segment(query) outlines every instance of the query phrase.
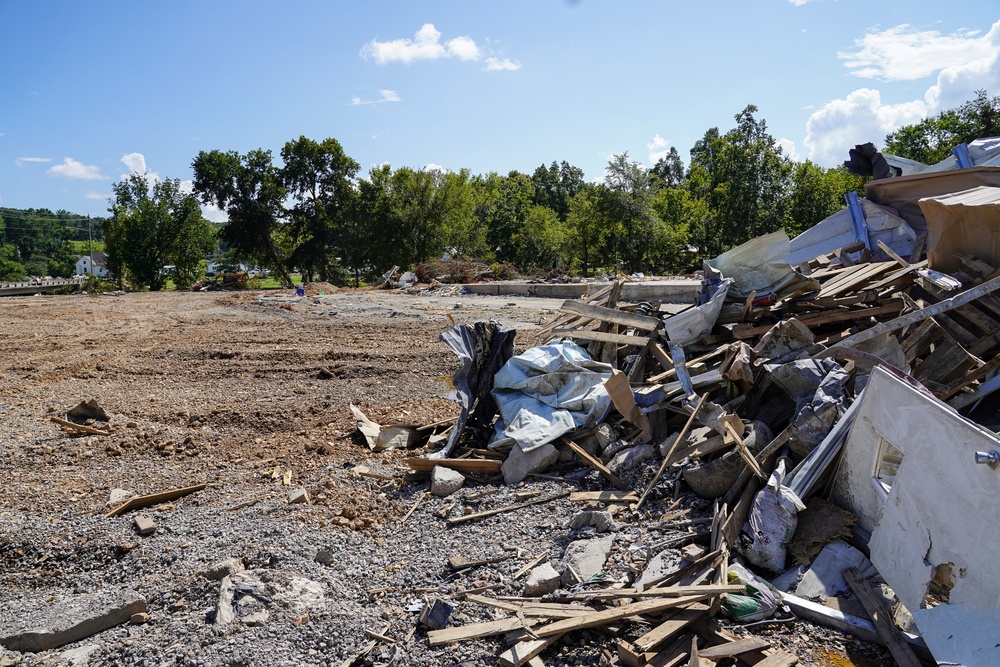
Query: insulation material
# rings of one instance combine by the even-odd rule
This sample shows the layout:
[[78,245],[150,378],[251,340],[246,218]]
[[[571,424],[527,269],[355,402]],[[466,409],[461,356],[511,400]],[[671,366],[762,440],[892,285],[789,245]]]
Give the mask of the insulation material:
[[774,294],[779,298],[801,290],[819,290],[819,283],[801,275],[792,268],[786,258],[789,251],[790,242],[784,231],[778,231],[753,239],[722,254],[706,263],[734,281],[729,290],[729,296],[734,299],[745,300],[753,291],[759,295]]
[[973,256],[995,267],[1000,265],[1000,187],[981,186],[959,192],[920,199],[919,204],[928,224],[927,254],[928,266],[935,270],[950,273],[963,269],[963,265],[954,253],[958,252]]
[[[849,209],[845,208],[813,226],[791,240],[786,262],[795,266],[804,261],[808,261],[820,255],[829,253],[843,247],[854,245],[859,241],[853,225]],[[860,199],[871,246],[876,249],[878,241],[882,241],[900,256],[909,256],[917,235],[911,227],[894,209],[880,205],[868,199]]]

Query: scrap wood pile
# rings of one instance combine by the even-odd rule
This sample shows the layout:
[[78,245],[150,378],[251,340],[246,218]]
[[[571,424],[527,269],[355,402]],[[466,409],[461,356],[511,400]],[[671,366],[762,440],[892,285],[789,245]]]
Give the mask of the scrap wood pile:
[[[640,528],[668,528],[672,536],[647,545],[649,560],[697,540],[708,548],[686,554],[675,571],[638,585],[642,569],[623,580],[574,571],[565,558],[533,562],[523,596],[466,599],[506,613],[493,621],[433,629],[427,636],[433,645],[505,633],[509,644],[500,664],[542,664],[538,656],[564,634],[595,627],[616,637],[617,661],[625,665],[712,664],[707,661],[731,656],[743,664],[795,664],[795,656],[764,648],[760,637],[736,640],[707,619],[724,617],[742,623],[793,613],[886,644],[900,664],[916,664],[921,641],[885,619],[907,617],[897,604],[891,614],[871,588],[879,576],[864,555],[864,535],[853,528],[858,517],[820,497],[852,420],[852,410],[876,365],[908,378],[958,410],[973,405],[1000,386],[1000,267],[966,249],[952,249],[945,274],[939,244],[927,248],[927,234],[909,234],[890,243],[876,235],[788,264],[790,240],[781,232],[753,240],[706,263],[698,303],[671,315],[657,303],[621,304],[622,280],[584,299],[565,301],[558,316],[540,330],[534,347],[514,356],[514,333],[492,322],[458,326],[441,336],[462,362],[453,380],[461,411],[455,422],[427,426],[395,425],[380,439],[378,425],[361,426],[373,448],[425,445],[436,452],[405,461],[414,472],[432,475],[432,492],[443,496],[467,482],[517,484],[529,476],[555,478],[581,463],[614,490],[594,501],[620,503],[615,519]],[[555,500],[563,493],[444,519],[453,526]],[[710,515],[694,522],[678,508],[697,499],[711,504]],[[786,570],[787,555],[803,567]],[[581,523],[596,526],[602,521],[590,516]],[[638,635],[632,620],[649,629]]]

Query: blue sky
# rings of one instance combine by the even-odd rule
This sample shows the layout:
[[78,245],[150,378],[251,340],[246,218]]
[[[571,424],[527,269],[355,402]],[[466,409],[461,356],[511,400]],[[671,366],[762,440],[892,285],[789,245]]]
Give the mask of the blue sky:
[[191,161],[200,150],[269,149],[277,156],[284,142],[302,135],[318,140],[334,136],[366,172],[375,165],[530,173],[541,164],[564,160],[583,169],[588,180],[599,179],[611,155],[623,152],[647,166],[673,144],[687,163],[691,146],[713,125],[726,132],[745,105],[754,104],[788,155],[833,167],[856,142],[881,142],[888,131],[964,102],[980,87],[1000,95],[1000,9],[995,0],[964,0],[960,3],[919,0],[622,0],[388,1],[384,2],[212,0],[162,2],[38,0],[0,0],[0,207],[60,209],[105,216],[112,184],[133,170],[189,181]]

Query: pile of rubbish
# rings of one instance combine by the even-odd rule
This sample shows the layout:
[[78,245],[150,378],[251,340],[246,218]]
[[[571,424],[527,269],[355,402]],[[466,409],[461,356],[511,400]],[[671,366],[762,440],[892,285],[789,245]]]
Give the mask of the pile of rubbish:
[[[960,664],[997,664],[997,603],[987,556],[968,555],[980,546],[955,515],[995,510],[1000,443],[993,432],[962,416],[1000,387],[1000,171],[1000,138],[957,149],[947,165],[916,165],[858,146],[851,159],[887,176],[866,184],[866,198],[848,196],[846,208],[793,240],[780,231],[753,240],[704,263],[698,302],[674,315],[661,310],[661,303],[621,303],[622,280],[585,298],[567,301],[524,353],[515,354],[515,332],[492,322],[456,326],[441,337],[461,362],[452,380],[461,415],[440,424],[379,426],[355,409],[359,427],[374,450],[423,447],[431,453],[405,460],[416,474],[430,474],[433,486],[458,476],[515,485],[532,475],[561,475],[569,457],[602,475],[606,489],[598,500],[624,503],[635,522],[651,521],[650,507],[674,509],[691,493],[712,504],[709,528],[696,534],[708,546],[676,571],[644,583],[581,579],[557,573],[549,562],[535,563],[522,599],[475,597],[477,602],[512,613],[504,621],[439,628],[428,634],[432,645],[517,631],[500,664],[528,664],[565,633],[643,618],[652,628],[637,641],[618,641],[621,665],[712,664],[706,660],[734,656],[744,664],[793,665],[796,657],[698,621],[719,614],[741,624],[798,616],[886,645],[900,665],[932,659]],[[664,540],[663,548],[683,544],[695,528],[678,516],[676,540]],[[537,585],[547,575],[555,585]]]

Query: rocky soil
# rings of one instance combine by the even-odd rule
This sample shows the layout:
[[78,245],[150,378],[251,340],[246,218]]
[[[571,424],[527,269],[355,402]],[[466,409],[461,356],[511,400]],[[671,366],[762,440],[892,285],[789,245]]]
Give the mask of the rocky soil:
[[[0,665],[341,665],[372,641],[376,646],[356,664],[433,665],[492,665],[505,647],[501,637],[432,648],[417,621],[421,606],[438,598],[455,605],[451,625],[492,619],[491,609],[463,600],[466,589],[486,589],[497,595],[521,595],[525,580],[512,575],[544,551],[556,565],[571,542],[598,537],[595,526],[571,527],[573,517],[586,508],[565,498],[449,528],[444,518],[516,503],[515,493],[603,489],[600,478],[570,461],[513,489],[497,484],[495,478],[470,478],[461,490],[446,498],[425,495],[430,481],[403,482],[402,452],[371,453],[356,430],[348,404],[358,404],[376,422],[430,423],[458,413],[445,391],[457,360],[437,338],[454,323],[496,319],[518,329],[518,350],[530,345],[535,326],[558,308],[558,302],[533,299],[341,291],[298,298],[270,293],[183,293],[22,297],[0,299],[3,385],[0,389],[0,639],[40,626],[68,625],[138,598],[145,609],[126,622],[94,635],[40,652],[0,650]],[[613,517],[605,576],[628,582],[656,555],[649,547],[678,531],[657,525],[675,491],[668,479],[640,516],[621,509]],[[891,665],[884,650],[831,631],[794,621],[752,629],[811,665]],[[570,634],[541,655],[547,665],[615,664],[613,637],[596,630]],[[90,424],[111,435],[78,434],[49,420],[85,399],[96,399],[112,416]],[[142,510],[106,517],[121,497],[154,493],[204,483],[205,489]],[[710,516],[711,508],[692,496],[683,502],[693,520]],[[447,561],[454,556],[498,562],[456,570]],[[655,466],[630,473],[636,489],[652,476]],[[220,608],[220,592],[227,574],[235,596]],[[152,519],[156,531],[140,536],[136,516]],[[660,559],[679,563],[681,551],[667,548]],[[624,625],[626,636],[642,634],[639,626]],[[310,502],[289,502],[303,488]],[[396,641],[373,640],[366,630]]]

